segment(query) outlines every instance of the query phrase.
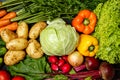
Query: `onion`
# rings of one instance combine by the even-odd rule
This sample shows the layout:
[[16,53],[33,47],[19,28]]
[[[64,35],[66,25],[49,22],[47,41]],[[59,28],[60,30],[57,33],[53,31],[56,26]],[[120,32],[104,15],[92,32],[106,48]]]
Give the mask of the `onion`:
[[69,64],[70,64],[75,67],[81,65],[83,63],[84,59],[83,55],[82,55],[77,51],[74,52],[69,55],[68,56],[68,60]]

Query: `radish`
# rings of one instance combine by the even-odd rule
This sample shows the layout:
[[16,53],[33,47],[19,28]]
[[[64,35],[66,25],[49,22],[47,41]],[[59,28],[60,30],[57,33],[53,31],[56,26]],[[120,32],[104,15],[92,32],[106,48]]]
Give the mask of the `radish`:
[[70,64],[66,63],[61,67],[61,70],[63,74],[68,73],[71,69],[71,68]]
[[55,56],[49,56],[48,59],[49,64],[50,63],[54,63],[58,62],[58,58]]

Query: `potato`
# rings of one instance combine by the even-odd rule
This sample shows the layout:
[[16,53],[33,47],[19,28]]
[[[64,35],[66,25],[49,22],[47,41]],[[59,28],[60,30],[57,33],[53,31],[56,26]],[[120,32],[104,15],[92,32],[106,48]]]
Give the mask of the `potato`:
[[7,43],[8,42],[13,39],[17,38],[17,34],[12,31],[8,29],[3,29],[5,30],[2,30],[0,34],[3,41]]
[[29,38],[34,39],[36,39],[40,34],[40,32],[48,25],[44,22],[39,22],[35,24],[31,27],[29,34]]
[[42,51],[40,43],[36,40],[32,39],[28,41],[30,42],[29,43],[27,48],[26,49],[27,54],[32,58],[39,58],[43,56],[43,51]]
[[26,22],[22,21],[21,22],[20,21],[16,32],[19,38],[20,37],[27,39],[28,37],[28,24]]
[[25,51],[10,51],[10,50],[5,54],[4,59],[4,63],[7,65],[13,65],[24,59],[25,55],[26,55]]
[[11,42],[6,43],[6,48],[10,50],[21,50],[25,49],[28,45],[28,43],[27,39],[21,38],[17,38],[10,41]]

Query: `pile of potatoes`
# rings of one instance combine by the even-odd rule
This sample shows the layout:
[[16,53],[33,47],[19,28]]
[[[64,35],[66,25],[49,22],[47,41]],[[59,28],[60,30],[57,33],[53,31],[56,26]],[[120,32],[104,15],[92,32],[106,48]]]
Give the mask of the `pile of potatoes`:
[[41,48],[40,42],[36,40],[39,37],[40,33],[47,25],[45,22],[40,22],[36,23],[31,27],[28,26],[28,24],[22,21],[20,22],[19,22],[17,30],[13,32],[13,31],[6,29],[4,29],[4,30],[0,32],[0,35],[4,42],[5,40],[6,44],[6,47],[8,50],[4,56],[4,63],[7,65],[13,65],[17,63],[25,58],[26,54],[30,56],[31,58],[35,58],[36,59],[42,57],[44,53],[43,52]]

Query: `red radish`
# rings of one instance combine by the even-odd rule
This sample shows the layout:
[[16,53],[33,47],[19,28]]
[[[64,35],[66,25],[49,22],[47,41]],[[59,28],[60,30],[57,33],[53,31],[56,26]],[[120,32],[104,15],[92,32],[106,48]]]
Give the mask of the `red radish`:
[[68,56],[66,55],[62,56],[61,58],[67,62],[68,62]]
[[21,76],[15,76],[11,79],[14,80],[25,80],[25,78]]
[[51,69],[54,71],[58,71],[59,69],[57,64],[52,63],[51,65]]
[[61,67],[62,74],[63,73],[68,73],[71,69],[71,68],[70,64],[66,63]]
[[90,70],[94,70],[99,68],[99,64],[100,64],[98,60],[99,59],[97,59],[93,57],[86,57],[85,59],[85,63],[77,67],[74,67],[74,70],[77,72],[85,69]]
[[55,56],[49,56],[48,59],[49,64],[50,63],[54,63],[58,62],[58,58]]
[[59,59],[58,64],[59,67],[63,66],[65,63],[66,62],[62,59]]

